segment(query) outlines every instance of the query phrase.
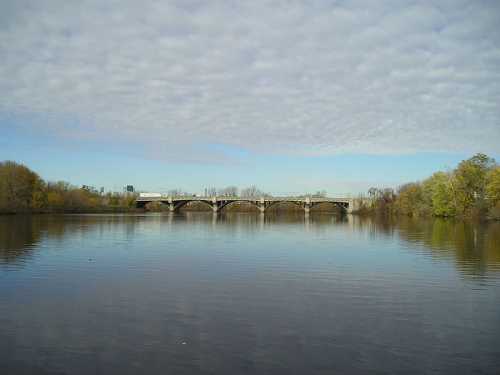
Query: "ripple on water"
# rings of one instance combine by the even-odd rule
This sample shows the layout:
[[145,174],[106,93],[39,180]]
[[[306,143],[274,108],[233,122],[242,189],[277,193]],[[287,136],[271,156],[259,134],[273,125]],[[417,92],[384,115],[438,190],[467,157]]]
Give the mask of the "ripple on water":
[[0,238],[0,366],[12,372],[81,373],[228,373],[495,373],[498,368],[497,350],[500,346],[500,323],[497,304],[500,299],[500,245],[496,226],[483,223],[472,227],[447,222],[418,220],[387,223],[352,217],[337,220],[311,215],[311,219],[244,215],[191,214],[187,215],[80,215],[1,219]]

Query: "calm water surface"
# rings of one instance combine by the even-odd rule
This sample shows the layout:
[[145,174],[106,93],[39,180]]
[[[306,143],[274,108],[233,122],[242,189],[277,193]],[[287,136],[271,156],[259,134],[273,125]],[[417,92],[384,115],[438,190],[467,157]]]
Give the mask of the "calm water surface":
[[318,216],[266,216],[239,214],[186,213],[173,215],[74,215],[19,217],[0,217],[0,374],[365,374],[500,374],[500,223],[478,224],[437,220],[404,220],[393,223],[352,217]]

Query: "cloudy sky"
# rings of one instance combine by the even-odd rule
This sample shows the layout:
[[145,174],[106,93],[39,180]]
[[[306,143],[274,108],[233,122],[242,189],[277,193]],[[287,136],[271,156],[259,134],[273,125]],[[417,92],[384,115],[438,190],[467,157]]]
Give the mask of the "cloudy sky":
[[436,169],[453,167],[458,161],[480,151],[500,159],[500,2],[496,0],[384,1],[131,1],[50,1],[0,0],[0,159],[12,159],[26,163],[47,179],[65,179],[77,184],[90,184],[117,189],[129,182],[144,190],[163,190],[178,187],[195,192],[209,186],[256,184],[273,193],[295,193],[323,189],[332,194],[359,193],[372,185],[391,186],[425,177]]

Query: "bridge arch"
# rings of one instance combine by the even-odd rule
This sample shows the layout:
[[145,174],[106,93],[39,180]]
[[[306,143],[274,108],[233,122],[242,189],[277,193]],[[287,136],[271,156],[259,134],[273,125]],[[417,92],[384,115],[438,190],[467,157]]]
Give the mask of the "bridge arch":
[[320,206],[327,206],[327,205],[335,207],[340,209],[342,213],[346,213],[347,212],[349,207],[349,203],[345,202],[329,201],[322,201],[318,202],[311,202],[310,204],[310,208],[312,209],[317,208]]
[[219,211],[230,205],[234,203],[243,203],[248,204],[257,208],[258,210],[260,207],[258,203],[258,202],[252,200],[244,199],[239,199],[237,200],[224,201],[222,202],[221,203],[218,208]]
[[272,201],[266,205],[266,210],[274,206],[276,206],[285,203],[289,204],[290,203],[295,205],[301,208],[305,207],[304,206],[303,202],[299,202],[294,200],[278,200],[276,201]]
[[185,199],[187,200],[177,201],[174,203],[174,211],[177,211],[183,207],[190,203],[196,202],[197,203],[199,202],[208,205],[209,209],[213,209],[213,205],[211,201],[207,200],[195,200]]

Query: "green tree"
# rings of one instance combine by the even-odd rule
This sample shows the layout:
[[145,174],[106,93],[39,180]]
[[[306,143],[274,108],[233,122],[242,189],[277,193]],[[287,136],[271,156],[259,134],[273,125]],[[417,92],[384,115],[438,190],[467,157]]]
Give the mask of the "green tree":
[[493,169],[489,171],[486,180],[487,180],[486,185],[486,196],[490,202],[491,207],[500,201],[500,167],[498,166]]
[[481,153],[475,155],[471,158],[460,163],[454,172],[454,178],[452,181],[452,189],[455,196],[456,202],[457,213],[464,215],[473,208],[481,209],[485,207],[484,203],[486,190],[486,177],[489,171],[496,166],[495,160]]
[[500,167],[498,166],[489,172],[487,176],[486,193],[487,201],[489,208],[489,218],[500,219]]
[[426,198],[426,204],[430,205],[432,214],[436,216],[454,216],[456,212],[455,201],[452,186],[452,180],[453,176],[448,173],[442,172],[436,172],[429,178],[423,182],[424,194]]

